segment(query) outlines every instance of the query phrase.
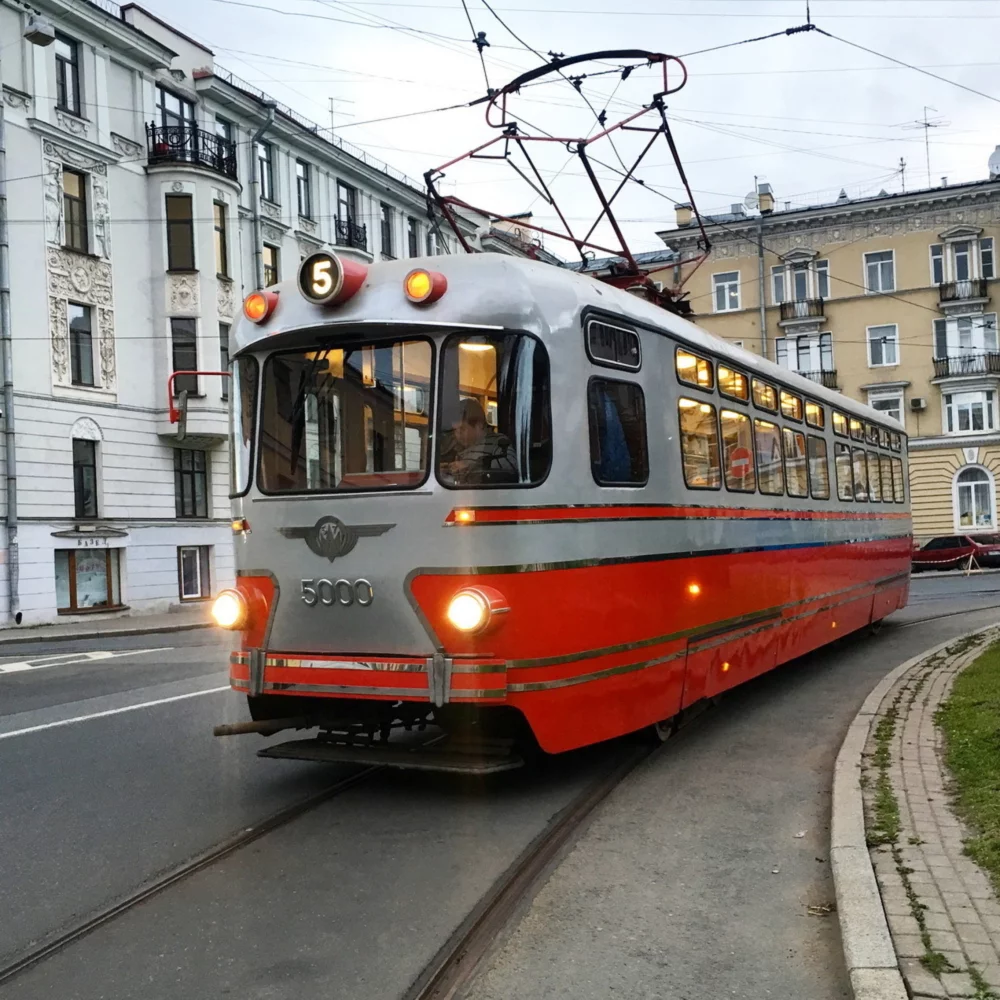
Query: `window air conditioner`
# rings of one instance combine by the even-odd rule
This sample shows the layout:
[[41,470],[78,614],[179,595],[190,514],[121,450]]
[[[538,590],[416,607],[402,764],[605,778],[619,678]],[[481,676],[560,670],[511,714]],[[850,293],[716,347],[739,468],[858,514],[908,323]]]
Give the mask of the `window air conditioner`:
[[910,407],[911,411],[919,412],[925,410],[927,407],[927,401],[925,397],[915,397],[910,399]]

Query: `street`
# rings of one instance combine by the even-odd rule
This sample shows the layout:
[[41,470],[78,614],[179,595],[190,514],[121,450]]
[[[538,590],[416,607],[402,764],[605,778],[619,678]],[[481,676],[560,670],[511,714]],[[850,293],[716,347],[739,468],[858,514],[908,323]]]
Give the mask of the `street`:
[[[992,621],[1000,604],[1000,575],[916,577],[909,607],[889,620],[879,636],[855,635],[738,690],[654,757],[605,804],[593,826],[536,900],[547,918],[539,925],[535,906],[495,960],[494,970],[472,992],[481,997],[560,995],[554,984],[565,983],[566,995],[602,996],[623,975],[641,996],[668,965],[679,996],[845,996],[836,922],[804,919],[803,906],[830,897],[825,847],[830,769],[846,725],[869,690],[890,667],[938,641]],[[400,996],[484,892],[555,814],[623,748],[612,743],[563,757],[541,772],[518,772],[482,786],[439,776],[379,773],[233,855],[176,885],[10,981],[6,988],[12,998],[242,994],[288,998],[309,992],[369,998]],[[49,937],[234,834],[333,783],[351,769],[257,759],[258,736],[214,740],[212,725],[245,718],[245,704],[225,689],[229,637],[196,629],[167,635],[4,647],[0,667],[0,829],[5,849],[0,884],[7,919],[0,927],[0,964],[5,965]],[[595,920],[584,904],[609,881],[617,887],[603,921],[643,938],[619,970],[613,941],[580,930]],[[650,849],[663,850],[657,876],[671,887],[669,902],[634,891]],[[578,861],[595,835],[614,845],[612,866],[596,871]],[[694,954],[706,934],[727,942],[724,962]],[[68,663],[55,658],[86,654],[116,654]],[[798,828],[809,831],[801,843],[789,839]],[[760,875],[778,864],[783,876]]]

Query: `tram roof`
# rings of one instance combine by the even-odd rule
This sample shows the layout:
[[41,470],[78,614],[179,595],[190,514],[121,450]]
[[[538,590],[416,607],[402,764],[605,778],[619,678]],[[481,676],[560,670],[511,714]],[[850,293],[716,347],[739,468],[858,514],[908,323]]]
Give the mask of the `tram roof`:
[[[309,302],[299,293],[296,279],[285,280],[269,289],[279,294],[279,302],[271,318],[258,326],[241,316],[233,332],[233,355],[249,349],[310,343],[316,329],[347,328],[356,335],[360,327],[382,331],[392,328],[451,328],[462,326],[527,331],[554,348],[566,326],[586,308],[594,308],[620,320],[669,333],[695,348],[728,360],[748,373],[774,381],[842,410],[902,431],[904,427],[887,415],[732,344],[685,319],[635,295],[578,272],[527,259],[491,253],[447,255],[372,263],[362,289],[344,304],[323,307]],[[403,288],[405,276],[417,267],[445,274],[449,285],[443,296],[429,305],[415,305],[406,298]]]

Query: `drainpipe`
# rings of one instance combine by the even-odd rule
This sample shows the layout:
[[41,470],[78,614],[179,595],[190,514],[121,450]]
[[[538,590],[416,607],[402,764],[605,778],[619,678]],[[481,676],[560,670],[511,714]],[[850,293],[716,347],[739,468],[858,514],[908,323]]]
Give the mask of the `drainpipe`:
[[758,273],[759,313],[761,348],[761,356],[766,359],[768,355],[765,303],[765,277],[763,235],[763,226],[762,217],[757,217]]
[[[256,146],[273,122],[277,103],[270,101],[265,103],[267,114],[265,121],[252,137],[250,144],[252,187],[252,222],[254,246],[253,258],[256,289],[262,289],[264,285],[260,199],[260,173]],[[275,167],[272,162],[272,172]]]

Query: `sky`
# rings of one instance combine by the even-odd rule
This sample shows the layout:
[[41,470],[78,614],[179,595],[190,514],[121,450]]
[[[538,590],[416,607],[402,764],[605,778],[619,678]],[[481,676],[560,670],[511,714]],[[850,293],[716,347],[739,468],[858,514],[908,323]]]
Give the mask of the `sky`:
[[[426,114],[411,114],[474,100],[507,82],[559,52],[568,55],[611,49],[639,49],[686,57],[687,85],[666,98],[668,119],[697,204],[702,213],[726,211],[754,190],[755,177],[772,185],[778,209],[834,200],[842,188],[852,197],[988,177],[987,160],[1000,140],[1000,58],[995,47],[1000,25],[999,0],[810,0],[811,22],[839,39],[812,32],[730,45],[806,23],[806,0],[487,0],[441,0],[138,0],[142,6],[212,48],[216,62],[323,127],[333,127],[335,134],[415,178],[498,135],[484,121],[484,105]],[[555,75],[511,98],[511,112],[525,132],[577,139],[597,130],[596,113],[606,108],[608,126],[649,102],[659,83],[658,71],[639,66],[624,81],[618,68],[636,61],[611,58],[582,64],[571,72],[604,73],[581,82],[582,94]],[[627,183],[615,203],[628,245],[634,252],[661,248],[656,232],[674,224],[673,202],[687,199],[666,143],[660,136],[634,175],[646,184]],[[554,209],[503,161],[465,161],[447,170],[442,190],[500,215],[530,210],[537,225],[561,228]],[[586,231],[600,209],[579,159],[557,143],[530,143],[529,152],[571,226]],[[588,147],[603,187],[610,194],[649,134],[621,131]],[[486,33],[485,71],[472,40],[473,30]],[[572,247],[546,236],[545,246],[571,260]],[[615,250],[614,234],[602,224],[593,239]],[[892,62],[886,56],[939,75],[944,81]]]

